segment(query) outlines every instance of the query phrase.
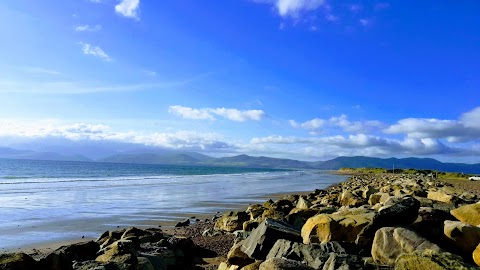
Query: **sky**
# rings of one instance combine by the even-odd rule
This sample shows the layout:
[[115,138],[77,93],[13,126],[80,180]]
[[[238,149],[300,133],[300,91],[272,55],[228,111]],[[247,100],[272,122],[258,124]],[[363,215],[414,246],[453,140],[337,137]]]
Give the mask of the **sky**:
[[84,154],[94,157],[137,149],[194,151],[218,157],[242,154],[313,161],[330,159],[340,156],[409,157],[433,158],[450,162],[480,163],[480,0],[453,1],[418,1],[370,0],[366,1],[302,0],[55,0],[44,1],[2,0],[0,8],[0,147]]

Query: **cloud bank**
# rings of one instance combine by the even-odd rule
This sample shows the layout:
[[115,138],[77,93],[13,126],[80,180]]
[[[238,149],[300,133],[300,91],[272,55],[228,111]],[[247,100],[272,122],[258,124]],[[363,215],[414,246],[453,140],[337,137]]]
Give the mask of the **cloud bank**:
[[185,119],[204,120],[215,120],[217,116],[233,121],[242,122],[250,120],[259,121],[264,117],[265,113],[261,110],[241,110],[230,108],[204,108],[198,109],[177,105],[173,105],[169,107],[169,113],[179,116]]

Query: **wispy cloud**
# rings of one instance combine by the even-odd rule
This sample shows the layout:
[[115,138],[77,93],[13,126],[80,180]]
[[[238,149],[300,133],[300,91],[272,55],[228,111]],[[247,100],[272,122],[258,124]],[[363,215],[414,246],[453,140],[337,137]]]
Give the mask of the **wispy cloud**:
[[253,120],[257,121],[262,119],[265,114],[262,110],[241,110],[229,108],[204,108],[198,109],[176,105],[174,105],[169,107],[169,113],[179,116],[186,119],[205,120],[216,120],[215,116],[219,116],[229,120],[239,122],[243,122],[249,120]]
[[[212,72],[208,72],[175,80],[167,80],[156,77],[148,80],[148,83],[141,81],[137,83],[102,82],[92,81],[55,80],[47,81],[44,78],[40,79],[35,77],[31,77],[27,80],[23,79],[17,80],[5,80],[0,77],[0,93],[13,93],[36,94],[48,95],[53,94],[74,94],[72,95],[106,92],[126,92],[152,90],[152,89],[161,90],[167,90],[178,89],[198,81],[213,74]],[[24,78],[23,74],[16,74],[18,75]],[[57,75],[55,73],[51,75]]]
[[334,127],[341,128],[344,132],[361,133],[368,133],[374,129],[380,129],[384,127],[384,126],[381,122],[372,120],[366,121],[350,121],[347,115],[340,115],[327,119],[315,118],[311,120],[306,121],[302,123],[299,123],[293,120],[289,120],[290,125],[295,128],[302,128],[308,130],[313,134],[317,134],[321,132],[323,128]]
[[74,30],[78,32],[96,32],[101,30],[102,28],[102,26],[97,24],[98,25],[93,26],[87,25],[80,25],[75,27]]
[[37,75],[52,75],[54,76],[63,74],[61,72],[51,69],[40,67],[35,67],[21,66],[17,66],[12,68],[20,71],[24,73],[27,73]]
[[97,46],[92,46],[91,44],[85,43],[86,44],[82,44],[82,52],[86,55],[91,55],[99,58],[107,62],[108,62],[112,61],[111,57],[104,51],[99,47]]
[[273,6],[281,17],[289,17],[298,18],[302,14],[306,12],[315,10],[319,8],[326,3],[324,0],[254,0],[254,2],[264,4],[269,4]]
[[121,2],[115,6],[115,9],[116,13],[120,15],[128,18],[132,18],[136,20],[139,20],[139,16],[138,11],[140,4],[140,0],[121,0]]

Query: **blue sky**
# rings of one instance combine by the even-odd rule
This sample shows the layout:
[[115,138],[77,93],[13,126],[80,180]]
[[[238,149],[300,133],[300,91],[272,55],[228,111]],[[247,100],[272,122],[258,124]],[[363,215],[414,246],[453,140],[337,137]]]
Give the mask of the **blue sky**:
[[5,0],[0,3],[0,146],[37,150],[80,151],[86,148],[110,153],[143,147],[196,151],[215,156],[244,154],[312,160],[323,160],[342,155],[362,155],[384,157],[433,157],[444,161],[480,162],[480,24],[479,1],[361,1],[295,0],[188,0],[168,1],[124,0],[53,0],[49,1]]

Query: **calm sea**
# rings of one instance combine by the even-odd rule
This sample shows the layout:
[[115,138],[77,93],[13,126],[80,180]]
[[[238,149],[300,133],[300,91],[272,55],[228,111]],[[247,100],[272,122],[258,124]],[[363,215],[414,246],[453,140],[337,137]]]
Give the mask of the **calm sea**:
[[0,159],[0,249],[7,250],[53,242],[76,239],[84,236],[88,238],[96,237],[104,231],[128,226],[149,227],[173,222],[192,216],[200,216],[233,209],[243,209],[250,203],[263,202],[270,194],[303,192],[325,187],[345,180],[344,176],[333,175],[324,171],[296,171],[241,168],[178,166],[52,161],[20,160]]

